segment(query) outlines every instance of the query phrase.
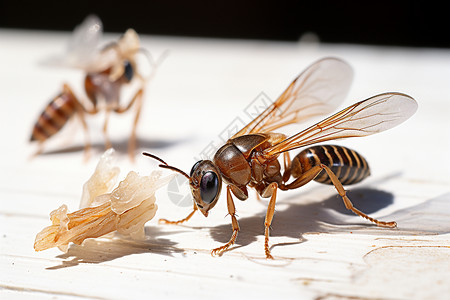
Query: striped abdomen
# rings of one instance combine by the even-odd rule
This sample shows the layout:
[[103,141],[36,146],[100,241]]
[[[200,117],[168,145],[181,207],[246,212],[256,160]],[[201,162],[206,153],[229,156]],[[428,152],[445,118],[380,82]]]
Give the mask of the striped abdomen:
[[[338,178],[343,185],[353,184],[359,182],[370,175],[370,170],[367,161],[360,155],[357,152],[342,146],[330,145],[323,145],[310,147],[302,151],[293,159],[291,169],[292,176],[296,178],[316,165],[323,164],[329,167]],[[323,169],[314,180],[326,184],[332,184],[330,179]]]
[[31,137],[30,141],[38,141],[42,142],[44,141],[59,131],[76,112],[77,111],[78,101],[70,90],[64,88],[64,91],[50,102],[40,116],[35,125]]

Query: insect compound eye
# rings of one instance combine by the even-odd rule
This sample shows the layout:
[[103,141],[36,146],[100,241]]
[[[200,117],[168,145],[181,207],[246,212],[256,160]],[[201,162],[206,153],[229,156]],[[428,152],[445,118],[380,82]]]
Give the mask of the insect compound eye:
[[193,166],[190,172],[190,176],[191,178],[195,170],[202,161],[201,159],[200,161],[196,162]]
[[210,203],[214,200],[218,192],[219,181],[217,176],[218,175],[213,172],[209,171],[202,176],[200,184],[200,194],[203,201],[204,202],[209,204]]
[[131,81],[134,75],[134,72],[133,67],[129,61],[127,59],[124,63],[124,74],[125,78],[129,81]]

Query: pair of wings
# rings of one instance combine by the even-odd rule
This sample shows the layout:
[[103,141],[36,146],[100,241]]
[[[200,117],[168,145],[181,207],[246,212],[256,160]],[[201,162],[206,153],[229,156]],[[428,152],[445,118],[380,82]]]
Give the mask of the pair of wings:
[[[315,62],[296,78],[278,99],[268,107],[257,117],[231,138],[254,133],[268,133],[287,125],[304,121],[312,117],[331,113],[341,104],[348,92],[353,76],[352,68],[342,60],[334,58],[326,58]],[[262,155],[269,157],[291,150],[320,142],[351,137],[366,136],[389,129],[401,123],[414,114],[417,109],[417,102],[410,96],[399,93],[383,93],[354,104],[302,131],[264,150]]]

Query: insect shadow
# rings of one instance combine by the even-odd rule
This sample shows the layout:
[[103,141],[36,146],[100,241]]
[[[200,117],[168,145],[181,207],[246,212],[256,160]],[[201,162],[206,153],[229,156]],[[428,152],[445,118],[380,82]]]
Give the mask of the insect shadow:
[[74,267],[84,263],[92,264],[96,264],[114,260],[128,255],[137,254],[157,254],[165,256],[171,256],[175,253],[184,253],[183,249],[176,247],[177,243],[165,238],[158,238],[161,236],[167,236],[168,233],[155,226],[145,227],[145,234],[148,239],[144,241],[138,240],[134,240],[122,237],[118,238],[113,234],[107,237],[92,239],[86,239],[82,245],[71,244],[67,252],[56,257],[63,260],[61,264],[55,266],[47,267],[46,270],[56,270],[70,267]]
[[[272,237],[280,236],[300,239],[299,243],[305,240],[302,235],[307,233],[330,232],[339,232],[348,231],[350,225],[354,231],[361,226],[365,228],[370,227],[378,227],[370,223],[348,211],[339,195],[334,195],[322,201],[318,202],[302,204],[291,202],[303,197],[299,194],[286,198],[277,204],[282,208],[276,211],[272,224],[270,233]],[[374,213],[392,204],[394,198],[392,194],[381,190],[366,187],[353,189],[347,193],[355,207],[366,213]],[[240,246],[245,246],[256,241],[258,236],[264,236],[265,208],[255,216],[239,218],[240,230],[236,244]],[[223,243],[228,241],[231,230],[231,225],[221,225],[211,229],[210,233],[213,239],[218,242]],[[349,221],[348,215],[356,217]],[[340,218],[339,214],[345,214]]]
[[[145,149],[162,149],[170,147],[184,142],[187,140],[186,138],[178,140],[156,140],[137,138],[137,147]],[[65,147],[54,150],[44,151],[38,155],[42,156],[62,154],[78,152],[83,152],[85,148],[83,144]],[[128,153],[128,140],[129,139],[125,138],[117,141],[112,140],[112,146],[115,150],[119,154],[123,155]],[[106,150],[103,142],[98,141],[91,143],[91,151],[101,153]],[[138,155],[138,150],[135,155]]]

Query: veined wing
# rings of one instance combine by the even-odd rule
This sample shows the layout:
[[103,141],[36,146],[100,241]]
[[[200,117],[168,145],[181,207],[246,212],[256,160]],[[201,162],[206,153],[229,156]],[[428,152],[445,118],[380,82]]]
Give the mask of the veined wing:
[[277,100],[268,107],[258,116],[232,137],[233,138],[243,135],[253,133],[261,133],[270,132],[286,125],[301,122],[316,116],[332,113],[343,101],[349,90],[353,77],[353,72],[350,66],[345,62],[336,58],[324,58],[312,64],[295,79]]
[[286,151],[313,144],[326,141],[351,137],[365,136],[377,133],[391,128],[403,122],[415,113],[417,109],[417,102],[411,97],[407,95],[399,93],[385,93],[370,98],[350,106],[326,119],[275,145],[264,150],[263,156],[268,158]]

